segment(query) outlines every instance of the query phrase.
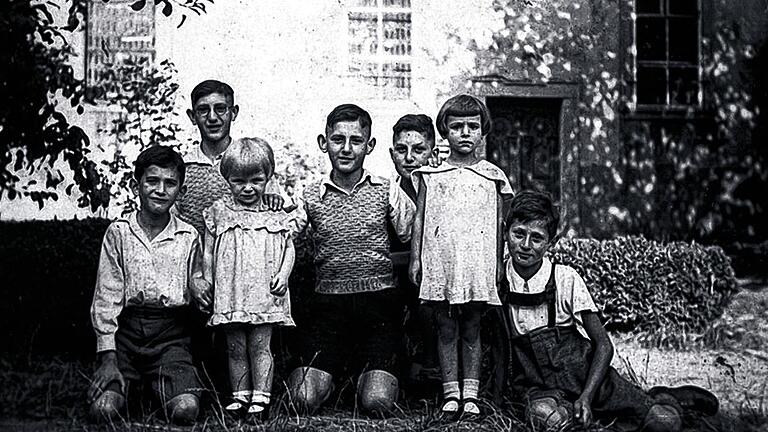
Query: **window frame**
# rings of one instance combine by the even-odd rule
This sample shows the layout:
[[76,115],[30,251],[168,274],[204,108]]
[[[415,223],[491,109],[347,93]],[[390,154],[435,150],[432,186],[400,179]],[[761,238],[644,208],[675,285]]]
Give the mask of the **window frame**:
[[[410,99],[412,92],[412,84],[414,59],[413,54],[412,32],[408,34],[407,42],[410,49],[407,55],[395,55],[386,53],[384,45],[385,37],[384,16],[390,14],[407,14],[411,32],[413,24],[413,10],[411,0],[406,0],[409,7],[398,7],[384,5],[389,0],[366,0],[375,5],[364,5],[354,4],[346,7],[346,35],[347,39],[346,50],[347,59],[346,76],[356,79],[358,86],[372,91],[377,98],[392,98],[400,100]],[[376,15],[376,36],[377,48],[375,54],[361,54],[353,53],[350,48],[353,41],[350,33],[352,18],[356,14]],[[402,76],[408,83],[403,87],[381,85],[377,81],[400,77],[391,73],[385,73],[385,65],[389,65],[393,69],[396,64],[406,64],[410,68]],[[355,73],[352,69],[353,63],[366,64],[373,64],[377,67],[371,74],[367,74],[362,71]],[[360,0],[350,0],[350,3],[360,3]]]
[[[695,15],[674,14],[670,12],[670,3],[676,0],[657,0],[661,5],[661,13],[637,13],[637,0],[634,0],[629,7],[629,13],[631,24],[630,41],[627,45],[629,56],[629,81],[630,111],[635,112],[678,112],[703,109],[704,103],[704,89],[702,65],[702,51],[704,8],[704,0],[696,0],[696,11]],[[696,63],[669,59],[670,45],[669,29],[670,25],[670,19],[691,18],[692,16],[696,21]],[[664,20],[665,30],[664,42],[665,46],[665,60],[639,60],[638,43],[638,18],[646,18],[660,18]],[[663,69],[665,74],[665,103],[640,103],[638,97],[638,71],[641,66],[649,66]],[[676,68],[683,69],[696,69],[696,102],[688,104],[682,104],[672,100],[669,75],[671,70]]]

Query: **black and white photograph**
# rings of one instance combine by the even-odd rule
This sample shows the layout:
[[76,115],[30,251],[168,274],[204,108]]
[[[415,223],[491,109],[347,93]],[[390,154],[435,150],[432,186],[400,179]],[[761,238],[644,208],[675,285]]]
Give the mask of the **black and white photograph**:
[[243,432],[251,431],[768,432],[768,0],[3,0],[0,4],[0,372],[0,431]]

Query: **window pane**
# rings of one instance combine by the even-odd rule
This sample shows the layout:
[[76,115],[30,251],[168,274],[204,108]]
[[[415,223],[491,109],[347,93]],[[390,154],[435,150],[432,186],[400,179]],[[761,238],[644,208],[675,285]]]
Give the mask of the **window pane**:
[[377,0],[355,0],[352,5],[352,6],[365,7],[376,7],[377,5]]
[[669,49],[670,61],[683,61],[698,64],[698,32],[697,19],[693,18],[670,18],[669,23],[670,38],[669,43]]
[[637,45],[638,59],[643,60],[666,60],[666,48],[665,40],[666,36],[665,21],[663,18],[641,18],[637,18]]
[[349,52],[353,55],[375,55],[378,49],[377,30],[377,15],[373,13],[359,13],[349,12]]
[[637,73],[637,98],[638,104],[666,104],[666,72],[664,68],[656,67],[647,67],[639,66]]
[[661,13],[661,9],[660,5],[662,0],[636,0],[636,13]]
[[669,12],[670,14],[685,15],[696,15],[698,10],[698,0],[668,0]]
[[670,86],[670,101],[672,104],[687,105],[694,105],[698,103],[698,70],[694,68],[670,68],[669,72]]
[[382,0],[383,4],[384,7],[401,8],[410,8],[411,6],[411,1],[409,0]]
[[383,17],[384,29],[384,50],[386,54],[400,56],[411,55],[411,17],[410,13],[385,13]]

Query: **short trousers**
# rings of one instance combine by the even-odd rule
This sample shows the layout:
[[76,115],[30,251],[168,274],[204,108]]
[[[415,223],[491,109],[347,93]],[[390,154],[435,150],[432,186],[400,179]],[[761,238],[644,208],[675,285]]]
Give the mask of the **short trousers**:
[[[197,371],[193,364],[190,352],[190,338],[187,328],[187,308],[158,309],[130,307],[123,310],[118,319],[118,330],[116,334],[116,353],[118,366],[127,384],[143,380],[149,380],[153,391],[162,402],[166,402],[179,394],[192,394],[199,397],[202,390],[202,385]],[[106,389],[121,393],[119,383],[112,381]]]
[[313,293],[303,298],[305,314],[304,324],[296,328],[299,335],[299,366],[310,366],[327,372],[335,377],[346,376],[352,377],[369,370],[382,370],[395,374],[397,369],[396,361],[402,336],[403,304],[401,296],[397,289],[390,288],[381,291],[347,294],[327,294]]
[[[514,394],[523,395],[527,403],[541,398],[550,397],[561,403],[565,401],[571,403],[579,397],[586,382],[592,358],[592,350],[591,343],[579,334],[574,326],[540,329],[526,335],[513,338],[511,347],[513,376],[512,387]],[[592,407],[598,417],[617,417],[638,422],[642,420],[655,401],[638,386],[621,376],[613,367],[609,367],[607,374],[596,392]]]

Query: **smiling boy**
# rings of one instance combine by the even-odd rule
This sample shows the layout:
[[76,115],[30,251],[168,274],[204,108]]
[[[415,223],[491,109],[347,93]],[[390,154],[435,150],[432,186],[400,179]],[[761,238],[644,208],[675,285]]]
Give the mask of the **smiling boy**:
[[368,113],[357,105],[345,104],[337,107],[328,115],[324,133],[316,138],[321,151],[328,154],[333,169],[328,177],[307,187],[297,214],[298,232],[311,225],[311,237],[315,247],[314,261],[317,277],[314,292],[309,299],[303,299],[308,309],[307,326],[298,325],[302,335],[302,366],[293,371],[289,379],[292,400],[299,406],[311,411],[319,407],[331,394],[334,379],[338,380],[343,376],[357,377],[357,392],[363,410],[387,412],[393,409],[399,383],[394,374],[402,320],[402,305],[393,280],[387,226],[390,220],[400,240],[408,241],[415,207],[398,186],[363,169],[364,159],[374,148],[376,141],[371,136],[371,119]]
[[96,420],[115,420],[120,414],[133,383],[148,378],[158,399],[164,406],[170,420],[176,423],[192,423],[198,414],[200,385],[189,350],[190,340],[186,323],[186,306],[190,301],[189,285],[196,256],[199,252],[199,236],[194,227],[180,220],[169,212],[177,198],[185,192],[185,170],[181,156],[169,147],[155,146],[142,152],[135,162],[133,188],[140,201],[140,210],[112,223],[104,236],[91,312],[92,323],[97,336],[97,366],[88,394],[91,404],[91,415]]
[[573,421],[586,426],[596,419],[629,421],[647,431],[679,431],[682,426],[682,405],[711,414],[717,411],[717,399],[704,389],[688,386],[674,389],[659,388],[650,395],[618,374],[610,365],[614,351],[610,339],[599,318],[599,311],[581,276],[571,267],[553,263],[544,255],[554,243],[560,217],[548,194],[532,191],[523,191],[513,198],[506,222],[506,236],[510,257],[506,265],[510,291],[507,298],[513,378],[512,383],[514,393],[523,396],[528,416],[536,423],[547,430],[558,430]]

